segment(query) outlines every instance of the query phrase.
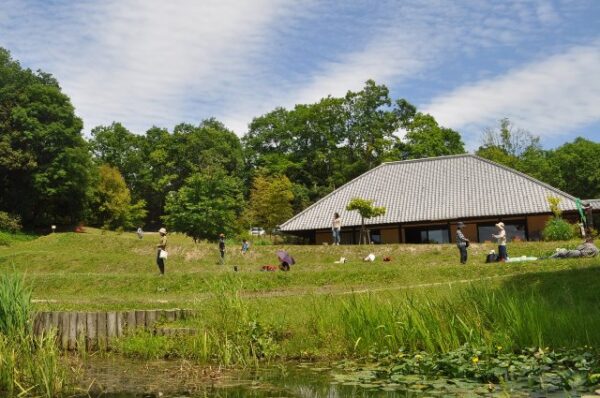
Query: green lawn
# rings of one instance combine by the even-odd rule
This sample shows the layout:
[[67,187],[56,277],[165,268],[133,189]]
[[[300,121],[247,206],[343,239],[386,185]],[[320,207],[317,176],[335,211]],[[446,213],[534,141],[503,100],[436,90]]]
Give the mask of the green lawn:
[[[241,254],[237,243],[229,242],[226,265],[219,265],[217,244],[195,243],[185,236],[174,235],[169,237],[169,255],[165,277],[159,277],[155,261],[155,247],[159,236],[148,234],[141,241],[133,234],[101,233],[95,229],[83,234],[55,234],[28,241],[21,241],[0,248],[0,266],[3,272],[20,272],[33,287],[33,295],[39,308],[69,309],[193,307],[207,298],[219,281],[234,281],[244,295],[262,297],[290,296],[312,294],[341,294],[353,291],[371,290],[375,291],[417,289],[435,290],[450,283],[465,284],[467,280],[494,286],[511,277],[524,274],[535,275],[593,267],[597,260],[551,261],[505,264],[484,264],[485,253],[494,248],[492,244],[474,245],[470,248],[470,260],[467,266],[458,265],[458,251],[454,245],[310,246],[286,246],[254,245],[246,255]],[[530,255],[538,256],[552,251],[556,243],[515,243],[508,247],[511,256]],[[261,265],[277,265],[275,251],[282,247],[289,251],[297,261],[291,272],[262,272]],[[364,263],[360,259],[370,252],[376,253],[377,259],[374,263]],[[333,264],[341,255],[348,259],[347,264]],[[388,263],[380,261],[383,256],[392,256],[392,261]],[[239,272],[233,273],[233,265],[238,266]]]

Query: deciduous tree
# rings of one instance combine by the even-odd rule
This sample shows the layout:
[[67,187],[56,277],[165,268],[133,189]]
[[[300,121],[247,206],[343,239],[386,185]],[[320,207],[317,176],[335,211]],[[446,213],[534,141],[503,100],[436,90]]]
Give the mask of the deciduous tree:
[[167,196],[166,200],[164,220],[168,228],[175,231],[185,233],[196,241],[200,239],[216,239],[220,233],[231,234],[237,231],[238,217],[243,207],[242,183],[239,179],[229,175],[222,169],[208,169],[203,172],[198,172],[187,178],[184,184],[178,191],[170,192]]
[[370,235],[369,231],[365,228],[365,219],[368,219],[380,216],[386,213],[386,207],[373,206],[374,200],[370,200],[359,198],[354,198],[347,204],[346,210],[351,211],[357,210],[361,217],[361,229],[359,242],[367,244],[370,243]]

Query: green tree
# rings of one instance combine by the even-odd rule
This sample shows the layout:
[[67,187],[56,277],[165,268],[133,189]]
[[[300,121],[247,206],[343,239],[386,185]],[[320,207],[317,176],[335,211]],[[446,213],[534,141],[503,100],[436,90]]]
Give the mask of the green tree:
[[125,183],[124,179],[117,168],[107,165],[101,165],[99,168],[97,188],[94,197],[93,206],[95,210],[92,216],[92,222],[105,228],[117,229],[115,228],[130,228],[140,223],[146,215],[145,202],[141,200],[132,205],[130,192]]
[[62,93],[58,82],[49,74],[39,71],[35,73],[28,69],[22,69],[18,62],[12,60],[8,51],[0,48],[0,193],[0,209],[19,215],[26,227],[56,222],[74,223],[80,220],[88,203],[92,164],[87,145],[81,134],[82,122],[74,113],[74,109],[68,97]]
[[107,164],[117,168],[122,175],[134,199],[137,200],[142,198],[142,186],[147,182],[143,178],[148,175],[147,164],[143,160],[142,143],[143,137],[134,134],[125,128],[121,123],[114,122],[109,126],[98,126],[91,130],[92,137],[90,141],[90,147],[95,158],[99,164]]
[[555,176],[559,176],[556,180],[556,186],[561,189],[577,197],[584,199],[596,198],[600,197],[600,143],[591,141],[580,137],[571,142],[563,145],[550,153],[549,158],[549,162],[554,165],[556,169]]
[[361,217],[361,226],[360,237],[359,242],[367,244],[371,241],[370,236],[370,232],[366,228],[365,223],[365,219],[368,219],[384,215],[386,211],[385,207],[373,206],[374,200],[370,200],[359,198],[354,198],[347,204],[346,210],[351,211],[357,210]]
[[[540,139],[527,131],[516,127],[511,123],[509,119],[505,118],[500,120],[498,128],[489,128],[484,131],[482,138],[482,144],[476,152],[477,155],[487,159],[521,171],[524,168],[535,169],[522,164],[522,156],[528,153],[532,160],[534,160],[532,156],[541,151]],[[540,158],[535,159],[539,162]]]
[[431,115],[418,112],[401,124],[406,131],[405,140],[405,145],[406,157],[415,159],[417,158],[432,157],[457,154],[465,153],[464,144],[459,133],[449,128],[440,127],[434,118]]
[[166,199],[164,220],[168,228],[175,231],[182,232],[193,238],[195,242],[201,239],[216,239],[220,233],[231,234],[236,232],[238,228],[238,218],[243,207],[242,183],[238,178],[229,175],[222,169],[208,169],[201,173],[196,173],[189,177],[178,191],[169,193]]
[[252,224],[264,227],[270,234],[275,227],[290,218],[293,214],[292,202],[294,198],[292,182],[285,176],[266,177],[259,174],[253,181],[253,187],[250,194],[249,206],[247,210],[248,214],[247,218],[251,220]]

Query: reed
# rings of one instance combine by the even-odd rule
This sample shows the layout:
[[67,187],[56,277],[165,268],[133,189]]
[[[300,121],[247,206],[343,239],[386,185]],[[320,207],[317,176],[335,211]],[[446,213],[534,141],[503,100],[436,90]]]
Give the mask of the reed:
[[51,334],[34,339],[31,327],[32,309],[30,300],[31,294],[30,289],[25,286],[20,276],[14,274],[0,276],[0,393],[5,397],[22,396],[33,396],[54,397],[69,391],[68,373],[55,343],[55,335]]

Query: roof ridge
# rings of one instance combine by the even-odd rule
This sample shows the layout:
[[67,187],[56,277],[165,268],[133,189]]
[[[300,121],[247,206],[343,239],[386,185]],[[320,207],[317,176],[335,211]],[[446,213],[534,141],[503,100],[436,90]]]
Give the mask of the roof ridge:
[[414,163],[430,161],[444,159],[456,158],[465,157],[477,157],[476,155],[468,153],[462,153],[464,154],[445,155],[441,156],[421,158],[415,159],[400,160],[394,161],[384,162],[380,165],[388,165],[400,163],[406,164],[407,163]]
[[284,225],[289,223],[309,210],[320,202],[324,200],[338,191],[343,188],[350,185],[355,182],[365,177],[388,163],[382,163],[356,177],[344,184],[340,186],[321,198],[316,201],[312,204],[301,211],[280,225],[282,228]]

